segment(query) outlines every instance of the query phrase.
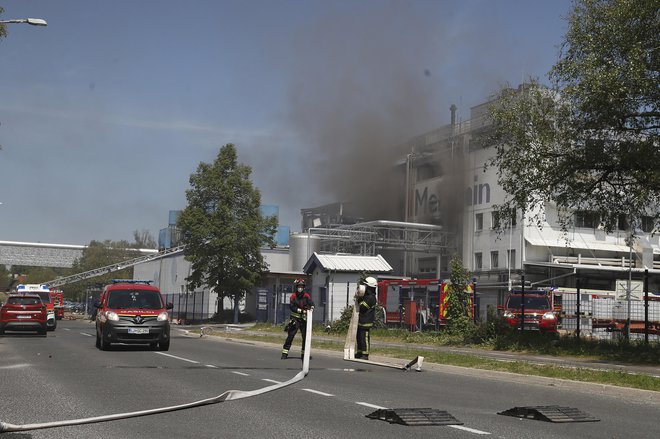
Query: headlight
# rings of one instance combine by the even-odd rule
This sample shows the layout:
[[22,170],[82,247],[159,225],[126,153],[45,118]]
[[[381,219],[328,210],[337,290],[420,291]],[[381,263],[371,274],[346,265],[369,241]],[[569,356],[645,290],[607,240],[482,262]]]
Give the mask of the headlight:
[[553,312],[547,312],[543,315],[543,319],[546,320],[554,320],[556,318]]
[[507,310],[506,312],[505,310],[503,316],[506,318],[514,318],[515,316],[512,312]]
[[168,320],[168,314],[167,312],[163,312],[159,314],[157,318],[157,321],[164,321]]
[[119,317],[116,312],[111,311],[109,311],[104,314],[106,314],[106,318],[111,321],[118,321],[119,319]]

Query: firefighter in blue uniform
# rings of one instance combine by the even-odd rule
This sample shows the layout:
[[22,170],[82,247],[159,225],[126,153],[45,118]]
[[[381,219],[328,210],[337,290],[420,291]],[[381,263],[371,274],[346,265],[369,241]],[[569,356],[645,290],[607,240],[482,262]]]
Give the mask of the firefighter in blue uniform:
[[293,340],[298,330],[301,330],[302,340],[301,359],[304,355],[306,332],[306,321],[307,315],[306,311],[315,307],[310,295],[304,291],[306,284],[304,279],[296,279],[294,282],[294,292],[290,297],[290,320],[284,329],[289,333],[282,349],[281,359],[286,359]]
[[358,307],[359,316],[357,332],[357,348],[355,358],[360,358],[368,361],[370,346],[370,331],[373,326],[375,319],[377,300],[376,294],[377,282],[374,277],[368,277],[363,280],[358,288],[356,303]]

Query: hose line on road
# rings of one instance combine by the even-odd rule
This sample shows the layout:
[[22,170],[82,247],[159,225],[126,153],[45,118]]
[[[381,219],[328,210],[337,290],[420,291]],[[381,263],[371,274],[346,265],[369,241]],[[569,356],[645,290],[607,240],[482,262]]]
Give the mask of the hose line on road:
[[309,372],[309,364],[311,349],[312,321],[312,311],[308,310],[305,345],[302,371],[287,381],[251,391],[231,390],[225,392],[215,397],[204,399],[189,403],[153,409],[87,418],[52,422],[17,425],[0,421],[0,433],[24,431],[96,423],[145,416],[167,412],[181,410],[233,400],[243,399],[264,394],[276,390],[283,388],[303,380]]

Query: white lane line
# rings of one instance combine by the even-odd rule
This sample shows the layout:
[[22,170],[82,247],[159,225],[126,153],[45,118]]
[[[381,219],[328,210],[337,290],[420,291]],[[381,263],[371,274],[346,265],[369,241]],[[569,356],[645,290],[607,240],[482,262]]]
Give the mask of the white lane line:
[[71,331],[71,329],[69,328],[62,328],[66,331]]
[[274,380],[270,379],[261,379],[264,381],[273,383],[277,384],[281,384],[281,382],[279,381]]
[[450,427],[461,430],[476,434],[483,435],[490,435],[491,433],[463,426],[459,425],[447,425]]
[[81,332],[80,334],[86,336],[90,337],[94,337],[94,335],[86,333]]
[[20,364],[8,365],[4,366],[0,366],[0,369],[14,369],[23,368],[31,366],[31,364],[26,363],[22,363]]
[[335,395],[319,391],[311,389],[305,388],[301,390],[303,390],[312,393],[324,396],[326,396],[330,397],[335,396]]
[[154,353],[183,361],[184,361],[196,364],[199,364],[199,362],[181,357],[176,356],[169,354],[161,352],[156,352]]
[[243,376],[250,376],[249,374],[241,372],[236,371],[232,371],[232,373]]
[[371,404],[364,402],[356,402],[357,404],[372,408],[377,409],[387,409],[386,407],[376,406],[378,405]]
[[207,364],[206,367],[213,368],[217,368],[217,366]]

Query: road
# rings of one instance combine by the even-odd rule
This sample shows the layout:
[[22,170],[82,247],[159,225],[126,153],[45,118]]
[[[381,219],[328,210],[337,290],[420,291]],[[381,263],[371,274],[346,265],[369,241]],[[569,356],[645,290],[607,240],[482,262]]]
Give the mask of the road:
[[[425,364],[422,373],[343,361],[337,352],[314,351],[310,373],[304,380],[286,388],[250,398],[150,416],[85,425],[0,434],[0,438],[182,438],[380,438],[421,437],[466,438],[489,437],[518,439],[523,438],[660,438],[660,393],[445,366]],[[181,404],[215,396],[232,389],[253,390],[288,380],[301,370],[301,360],[294,358],[279,360],[280,346],[222,338],[189,336],[174,327],[170,352],[159,352],[140,347],[119,346],[110,351],[99,351],[94,346],[93,325],[84,321],[60,321],[57,330],[44,338],[29,336],[7,336],[0,338],[0,421],[13,424],[25,424],[91,417]],[[446,411],[464,424],[453,426],[405,426],[365,417],[379,408],[415,408],[428,407]],[[561,424],[503,416],[496,413],[518,406],[544,406],[549,405],[573,407],[600,419],[596,422]],[[300,341],[296,338],[292,354],[297,352]]]

